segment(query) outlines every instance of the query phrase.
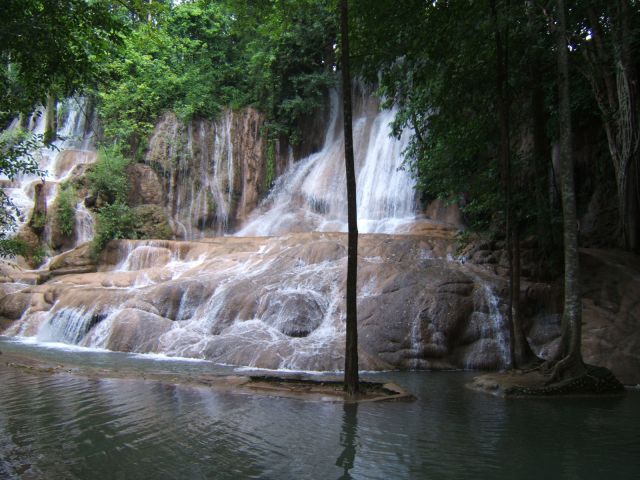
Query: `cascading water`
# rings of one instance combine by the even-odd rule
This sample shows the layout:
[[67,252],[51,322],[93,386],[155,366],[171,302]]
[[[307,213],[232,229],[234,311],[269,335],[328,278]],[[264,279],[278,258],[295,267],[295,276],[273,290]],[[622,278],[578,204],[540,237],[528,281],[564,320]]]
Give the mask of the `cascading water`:
[[240,137],[249,133],[239,125],[241,119],[247,117],[252,118],[251,112],[234,112],[226,109],[217,121],[193,120],[185,125],[169,114],[164,116],[151,139],[146,161],[161,169],[166,180],[166,207],[174,229],[178,238],[188,240],[221,235],[229,231],[239,207],[239,200],[243,194],[239,173],[244,156],[248,155],[234,139],[234,135]]
[[[344,342],[344,277],[346,254],[346,232],[346,192],[338,97],[331,93],[331,110],[321,150],[296,162],[292,161],[267,198],[250,216],[238,214],[242,205],[254,205],[258,190],[254,187],[254,200],[246,200],[248,182],[258,182],[264,152],[257,113],[225,112],[217,122],[194,121],[182,127],[174,117],[165,116],[150,143],[147,162],[162,173],[167,209],[179,237],[199,241],[121,241],[111,246],[97,272],[59,276],[39,289],[21,317],[7,332],[13,335],[36,335],[41,341],[61,341],[89,347],[210,359],[222,363],[265,368],[317,370],[342,369]],[[505,364],[499,312],[493,292],[463,266],[445,259],[453,252],[452,232],[441,231],[434,237],[387,235],[416,221],[415,183],[402,167],[408,132],[398,140],[389,136],[394,110],[378,112],[376,101],[365,95],[355,113],[354,130],[359,231],[375,233],[361,236],[359,309],[362,313],[361,364],[365,369],[404,368],[459,368]],[[76,142],[75,148],[52,155],[45,167],[53,172],[53,185],[70,175],[74,161],[91,162],[92,152]],[[82,202],[77,206],[76,235],[78,243],[92,237],[93,221]],[[434,306],[443,301],[454,306],[473,304],[473,308],[459,317]],[[453,333],[466,329],[469,322],[477,331],[460,346]],[[247,219],[234,237],[213,237],[232,230],[243,217]],[[77,116],[69,115],[65,125],[78,125]],[[484,301],[469,299],[482,289]],[[452,278],[463,287],[449,291]]]
[[[93,142],[92,117],[86,111],[87,101],[81,98],[71,98],[57,104],[57,111],[63,114],[59,122],[61,126],[57,131],[57,138],[50,147],[40,149],[32,154],[38,163],[40,170],[45,173],[42,178],[32,175],[22,175],[3,188],[20,212],[17,228],[19,228],[27,222],[34,207],[36,185],[43,183],[42,193],[45,197],[44,201],[48,211],[54,203],[59,185],[70,177],[75,167],[79,165],[93,163],[96,158]],[[89,240],[93,234],[92,228],[93,223],[86,208],[77,209],[76,225],[80,227],[76,236],[76,245]],[[46,110],[41,108],[31,116],[27,130],[37,135],[44,135]],[[10,128],[18,128],[18,121],[14,121]],[[45,240],[48,240],[49,231],[45,229]]]
[[76,206],[75,228],[76,236],[76,244],[79,245],[91,241],[95,234],[95,224],[93,216],[89,210],[85,207],[84,201],[79,201]]
[[[237,232],[237,236],[267,236],[306,231],[347,231],[346,196],[346,185],[344,163],[344,140],[339,127],[340,112],[337,94],[334,90],[331,94],[330,118],[322,150],[292,164],[282,177],[278,179],[271,193],[261,207],[254,212],[245,226]],[[400,226],[413,222],[416,217],[415,182],[409,173],[403,169],[403,152],[407,145],[409,133],[405,132],[399,140],[390,136],[390,125],[396,115],[394,110],[377,111],[376,100],[365,95],[362,106],[356,111],[354,122],[354,142],[357,194],[358,228],[361,233],[392,233]]]

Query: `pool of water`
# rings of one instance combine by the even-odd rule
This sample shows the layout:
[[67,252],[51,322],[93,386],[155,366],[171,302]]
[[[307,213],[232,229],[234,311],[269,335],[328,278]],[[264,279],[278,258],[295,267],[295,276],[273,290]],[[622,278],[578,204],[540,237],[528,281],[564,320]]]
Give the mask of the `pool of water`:
[[376,374],[367,377],[393,380],[417,395],[417,401],[352,405],[222,392],[203,387],[162,383],[143,379],[145,371],[166,372],[185,376],[204,373],[229,374],[234,367],[214,365],[208,362],[179,361],[105,352],[68,350],[25,344],[0,336],[0,351],[24,354],[52,362],[81,364],[138,372],[139,378],[91,378],[61,374],[49,375],[8,366],[0,355],[0,478],[17,479],[303,479],[367,479],[564,478],[569,479],[640,478],[640,391],[632,390],[620,398],[596,398],[504,400],[471,391],[464,387],[476,374],[468,372],[399,372]]

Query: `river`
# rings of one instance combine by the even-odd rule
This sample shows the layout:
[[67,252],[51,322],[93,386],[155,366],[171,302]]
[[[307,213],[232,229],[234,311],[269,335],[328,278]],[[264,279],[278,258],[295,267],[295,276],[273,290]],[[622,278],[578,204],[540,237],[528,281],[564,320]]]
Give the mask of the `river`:
[[355,405],[223,392],[200,386],[144,379],[146,372],[162,372],[185,378],[195,373],[228,374],[238,370],[208,362],[189,361],[77,348],[51,348],[0,336],[0,352],[24,355],[54,364],[83,365],[130,372],[125,378],[104,378],[35,372],[10,366],[0,358],[0,478],[17,479],[233,479],[250,478],[273,479],[367,479],[562,478],[567,479],[638,478],[640,471],[640,391],[630,389],[625,397],[507,400],[470,391],[465,386],[477,372],[389,372],[366,375],[373,379],[390,379],[418,396],[414,402],[370,403]]

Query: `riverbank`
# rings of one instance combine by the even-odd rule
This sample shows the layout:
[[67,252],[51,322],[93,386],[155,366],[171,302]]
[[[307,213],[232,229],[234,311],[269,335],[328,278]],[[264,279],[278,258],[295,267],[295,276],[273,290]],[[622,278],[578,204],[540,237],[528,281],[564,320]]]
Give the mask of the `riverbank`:
[[181,375],[166,372],[142,371],[131,368],[110,369],[84,365],[54,363],[13,352],[0,352],[0,361],[10,367],[33,375],[65,375],[78,376],[93,379],[134,379],[174,385],[184,385],[206,387],[221,391],[292,398],[309,401],[356,403],[390,401],[408,401],[416,398],[395,383],[360,381],[361,392],[353,399],[344,394],[342,380],[336,376],[318,378],[302,373],[288,373],[276,376],[272,373],[258,374],[249,371],[246,375],[199,374]]

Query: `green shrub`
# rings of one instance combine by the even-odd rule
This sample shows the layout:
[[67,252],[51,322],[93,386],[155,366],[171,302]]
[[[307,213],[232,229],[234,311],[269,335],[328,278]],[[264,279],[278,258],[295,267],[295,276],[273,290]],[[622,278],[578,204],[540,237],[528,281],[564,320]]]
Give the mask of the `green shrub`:
[[62,185],[58,194],[56,207],[55,220],[62,234],[66,237],[70,237],[73,235],[75,226],[75,218],[77,198],[77,193],[73,185],[66,183]]
[[28,252],[29,248],[28,244],[22,238],[18,237],[13,237],[9,238],[0,238],[0,258],[11,258],[17,256],[17,255],[26,256]]
[[89,181],[91,194],[95,197],[100,199],[105,203],[125,202],[128,194],[128,181],[126,169],[129,164],[129,160],[125,158],[115,146],[105,147],[99,149],[97,162],[92,166],[87,175]]
[[44,245],[39,245],[33,249],[30,253],[31,261],[30,260],[31,265],[35,268],[39,267],[43,263],[47,256],[47,252]]
[[133,239],[137,238],[136,227],[138,220],[134,211],[127,205],[119,200],[114,203],[106,205],[102,207],[98,210],[96,231],[93,243],[93,250],[95,254],[99,253],[111,239]]

